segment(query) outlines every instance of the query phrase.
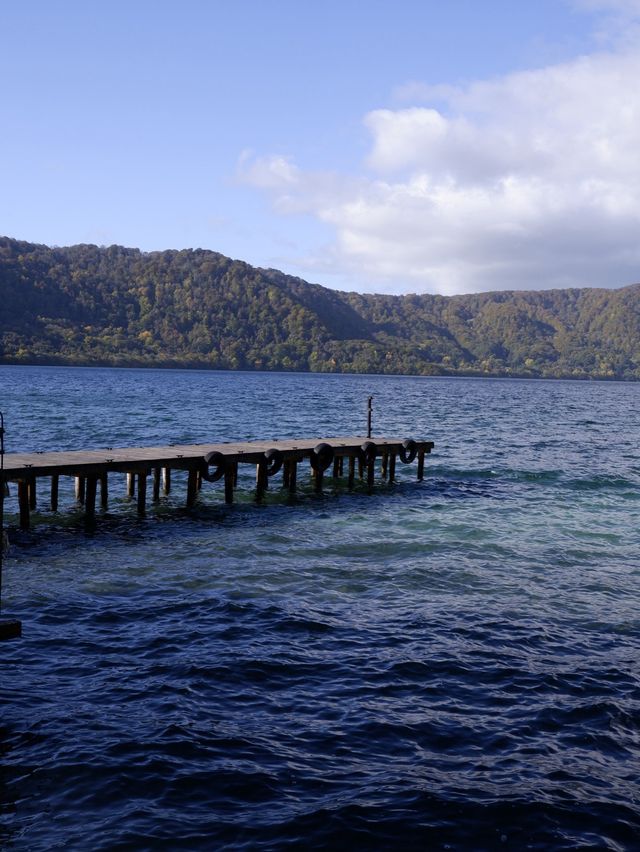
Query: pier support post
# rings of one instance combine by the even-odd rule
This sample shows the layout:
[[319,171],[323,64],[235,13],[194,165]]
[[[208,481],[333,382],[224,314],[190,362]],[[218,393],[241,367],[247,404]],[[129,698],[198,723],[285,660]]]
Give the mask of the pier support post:
[[225,504],[232,504],[234,496],[234,483],[235,477],[234,464],[227,464],[224,475],[224,482]]
[[358,457],[358,471],[359,479],[363,480],[364,476],[364,464],[362,458]]
[[353,489],[355,476],[355,470],[356,460],[355,456],[349,456],[348,479],[348,487],[350,490]]
[[318,471],[314,471],[315,485],[315,493],[321,493],[322,489],[324,472],[320,470],[316,470]]
[[373,489],[374,485],[375,477],[375,457],[367,466],[367,486],[369,490]]
[[297,463],[296,459],[290,459],[288,463],[288,489],[291,494],[295,494],[297,487]]
[[51,479],[50,500],[50,504],[52,512],[57,512],[58,508],[59,482],[59,475],[52,475]]
[[160,492],[160,487],[161,471],[160,467],[153,467],[153,489],[152,498],[155,503],[159,500]]
[[391,485],[395,480],[396,458],[396,454],[392,452],[389,455],[388,476],[388,480]]
[[135,495],[135,474],[130,472],[126,474],[127,478],[127,496],[132,499]]
[[105,471],[105,473],[101,474],[99,478],[100,482],[100,486],[101,508],[106,510],[108,506],[108,475]]
[[186,504],[188,508],[192,508],[195,504],[197,495],[197,469],[190,469],[188,473],[187,490],[187,497]]
[[30,526],[30,512],[29,493],[28,482],[24,480],[19,480],[18,485],[19,519],[19,525],[22,530],[29,530]]
[[146,502],[147,480],[147,471],[142,471],[138,473],[138,488],[137,509],[139,517],[144,517],[146,513]]
[[29,504],[31,512],[36,510],[37,504],[37,494],[36,481],[35,476],[29,480],[28,484],[29,494]]
[[388,462],[389,454],[383,451],[381,459],[381,475],[383,479],[387,479],[388,471]]
[[171,490],[171,469],[165,466],[162,470],[163,492],[165,496],[169,495]]
[[268,486],[267,462],[262,460],[256,465],[256,502],[260,502],[263,498],[265,492]]
[[95,521],[95,508],[97,488],[97,475],[90,475],[86,477],[85,506],[85,523],[88,525],[92,525]]
[[84,504],[85,500],[85,496],[86,482],[85,477],[77,476],[75,479],[75,496],[77,503]]
[[418,481],[422,481],[424,477],[424,467],[425,451],[421,449],[418,453],[417,478]]
[[340,474],[341,458],[336,456],[333,463],[333,478],[335,479],[339,478]]

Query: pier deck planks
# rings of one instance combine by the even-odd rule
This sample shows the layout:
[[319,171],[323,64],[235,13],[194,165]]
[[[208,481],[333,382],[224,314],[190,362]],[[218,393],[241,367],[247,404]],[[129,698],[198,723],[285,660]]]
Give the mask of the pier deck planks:
[[[33,477],[67,475],[72,476],[83,476],[110,472],[136,472],[154,467],[180,469],[190,469],[201,462],[205,455],[214,451],[220,452],[231,462],[258,463],[267,449],[278,448],[286,457],[301,460],[309,455],[315,446],[322,442],[330,444],[338,456],[354,456],[364,441],[371,440],[380,448],[390,452],[399,452],[403,439],[357,436],[305,439],[267,440],[231,443],[173,445],[154,447],[109,448],[91,450],[4,454],[4,481],[15,481]],[[429,453],[434,443],[426,441],[417,441],[419,450]]]

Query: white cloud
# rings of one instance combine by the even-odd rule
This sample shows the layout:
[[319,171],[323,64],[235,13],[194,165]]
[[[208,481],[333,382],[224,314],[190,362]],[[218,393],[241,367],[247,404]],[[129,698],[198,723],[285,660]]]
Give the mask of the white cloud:
[[[335,229],[336,241],[328,257],[358,289],[455,293],[493,289],[568,286],[618,286],[640,280],[640,102],[636,83],[640,78],[640,56],[634,49],[582,57],[564,64],[470,84],[462,88],[413,86],[412,93],[428,103],[404,109],[375,110],[363,118],[373,143],[361,176],[352,178],[303,172],[285,157],[244,158],[239,169],[245,181],[270,193],[279,213],[311,213]],[[630,13],[640,2],[598,1],[618,13]]]

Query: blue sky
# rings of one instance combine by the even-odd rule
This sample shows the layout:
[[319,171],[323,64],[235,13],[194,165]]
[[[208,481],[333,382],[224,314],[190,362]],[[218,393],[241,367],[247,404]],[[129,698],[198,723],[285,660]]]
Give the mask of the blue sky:
[[620,286],[640,280],[640,120],[638,28],[640,0],[360,0],[326,0],[313,3],[286,0],[77,2],[2,2],[0,6],[0,73],[4,84],[0,117],[0,234],[45,244],[116,243],[148,250],[202,247],[340,289],[385,292],[458,292],[567,286]]

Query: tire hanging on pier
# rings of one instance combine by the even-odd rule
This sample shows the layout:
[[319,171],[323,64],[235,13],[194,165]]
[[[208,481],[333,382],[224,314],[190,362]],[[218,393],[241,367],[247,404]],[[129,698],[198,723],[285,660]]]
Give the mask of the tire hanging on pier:
[[377,455],[377,445],[372,441],[365,441],[360,448],[360,456],[363,462],[367,465],[372,464]]
[[404,440],[399,451],[399,457],[404,464],[408,464],[414,461],[416,457],[418,449],[416,441],[410,438]]
[[327,443],[320,443],[314,447],[310,457],[310,462],[312,469],[316,472],[324,473],[329,467],[333,461],[334,457],[334,451],[332,446]]
[[267,463],[266,472],[268,476],[273,476],[281,469],[283,462],[283,455],[281,451],[276,448],[272,448],[264,452],[264,457]]
[[[207,454],[204,458],[201,470],[202,478],[209,482],[215,482],[221,479],[225,473],[226,465],[226,459],[223,453],[218,451],[214,451]],[[213,473],[209,470],[212,466],[214,467]]]

